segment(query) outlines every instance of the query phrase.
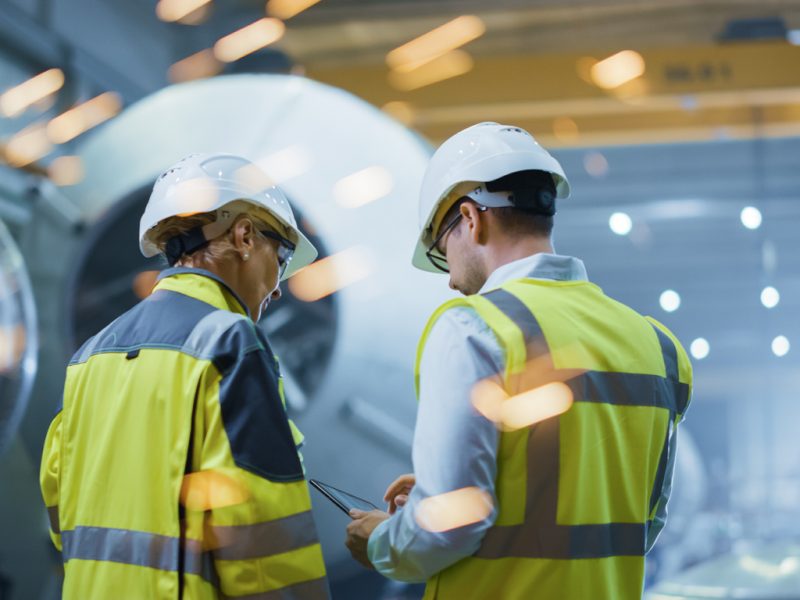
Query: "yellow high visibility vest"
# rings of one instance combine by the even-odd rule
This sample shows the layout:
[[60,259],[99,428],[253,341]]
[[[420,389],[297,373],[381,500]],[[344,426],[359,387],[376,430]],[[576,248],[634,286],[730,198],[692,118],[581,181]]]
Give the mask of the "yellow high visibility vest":
[[231,597],[328,600],[329,594],[323,557],[311,511],[310,496],[296,445],[301,435],[286,419],[279,367],[262,332],[249,320],[241,300],[210,272],[193,269],[171,269],[149,297],[90,339],[74,356],[67,369],[63,406],[49,428],[42,459],[41,487],[51,519],[51,535],[65,562],[64,599],[214,599]]
[[568,411],[525,428],[500,432],[495,487],[499,514],[475,554],[441,571],[428,582],[424,600],[461,600],[497,598],[504,600],[625,600],[642,598],[649,527],[664,518],[674,463],[676,431],[689,403],[692,375],[690,362],[680,343],[663,325],[604,295],[601,289],[590,282],[518,279],[485,294],[454,299],[435,311],[420,341],[417,362],[417,388],[419,392],[419,366],[427,337],[440,315],[456,306],[472,307],[492,330],[504,352],[505,372],[501,374],[508,395],[521,393],[520,383],[531,364],[574,376],[566,380],[574,400]]

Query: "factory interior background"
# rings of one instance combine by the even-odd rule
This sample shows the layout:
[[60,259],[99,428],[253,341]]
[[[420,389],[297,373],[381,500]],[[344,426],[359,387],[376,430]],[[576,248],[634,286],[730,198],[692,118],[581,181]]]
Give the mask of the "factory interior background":
[[[573,194],[558,207],[555,250],[584,259],[590,278],[608,294],[669,326],[691,353],[695,374],[693,403],[682,430],[668,525],[648,560],[645,596],[651,600],[800,598],[800,36],[800,2],[793,0],[205,0],[0,0],[0,600],[59,599],[63,566],[48,537],[47,515],[38,489],[38,467],[47,426],[60,400],[66,361],[82,342],[147,294],[164,261],[141,257],[137,244],[138,221],[155,176],[188,152],[230,152],[252,158],[286,191],[322,256],[284,288],[284,296],[260,323],[273,342],[287,375],[288,410],[308,438],[304,459],[309,473],[378,502],[393,477],[409,471],[415,412],[413,369],[415,345],[428,315],[453,293],[442,276],[415,271],[409,263],[417,232],[417,194],[427,160],[438,143],[470,124],[488,120],[522,126],[555,154],[570,179]],[[420,599],[421,587],[390,582],[354,563],[343,545],[346,516],[315,494],[314,509],[336,600]]]

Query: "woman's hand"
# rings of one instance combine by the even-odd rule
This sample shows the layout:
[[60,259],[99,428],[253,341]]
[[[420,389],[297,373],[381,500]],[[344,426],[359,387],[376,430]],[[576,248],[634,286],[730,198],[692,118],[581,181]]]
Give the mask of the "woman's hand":
[[389,514],[394,514],[397,509],[405,505],[408,500],[408,496],[415,485],[415,476],[412,474],[405,474],[400,476],[388,486],[383,499],[388,503],[388,510]]

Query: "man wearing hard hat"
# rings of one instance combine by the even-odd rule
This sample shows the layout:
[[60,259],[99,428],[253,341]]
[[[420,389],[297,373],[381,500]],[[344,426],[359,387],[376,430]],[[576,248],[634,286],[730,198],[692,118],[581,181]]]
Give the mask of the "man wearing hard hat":
[[386,490],[391,512],[353,512],[347,543],[356,559],[391,578],[411,582],[427,581],[425,599],[588,600],[622,600],[642,597],[646,555],[664,524],[675,457],[676,431],[689,402],[692,372],[686,352],[664,326],[609,298],[588,280],[581,260],[554,254],[550,237],[557,201],[569,196],[569,184],[560,164],[522,128],[483,122],[451,136],[433,155],[424,178],[420,198],[420,234],[412,264],[423,270],[449,272],[450,286],[465,295],[438,308],[422,335],[417,360],[418,417],[413,449],[414,474],[401,477]]
[[65,562],[63,598],[174,598],[213,599],[225,597],[328,599],[329,595],[323,559],[311,511],[310,498],[297,448],[303,437],[286,416],[280,370],[265,335],[255,325],[268,303],[280,297],[279,282],[316,258],[316,250],[299,229],[287,199],[251,162],[237,156],[193,154],[170,167],[156,182],[140,224],[140,248],[146,257],[164,254],[171,268],[162,272],[150,296],[86,342],[68,364],[63,405],[49,427],[42,460],[41,486],[51,519],[51,535]]

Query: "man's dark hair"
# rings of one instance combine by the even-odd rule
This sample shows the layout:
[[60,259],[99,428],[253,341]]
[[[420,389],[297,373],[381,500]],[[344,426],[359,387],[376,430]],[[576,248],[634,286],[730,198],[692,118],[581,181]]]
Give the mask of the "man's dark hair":
[[552,175],[547,172],[535,170],[527,170],[513,173],[486,183],[487,190],[491,192],[510,192],[510,198],[515,206],[494,209],[493,213],[505,231],[512,235],[532,235],[549,238],[553,228],[553,216],[556,211],[556,188]]
[[[553,231],[555,209],[556,189],[551,173],[531,170],[517,172],[486,183],[487,190],[491,192],[511,192],[513,207],[492,208],[492,212],[505,232],[513,236],[533,235],[540,237],[549,237]],[[448,211],[442,221],[442,227],[451,222],[458,214],[461,204],[472,200],[465,196],[458,200]]]

